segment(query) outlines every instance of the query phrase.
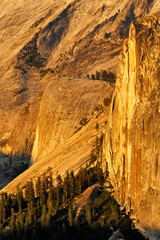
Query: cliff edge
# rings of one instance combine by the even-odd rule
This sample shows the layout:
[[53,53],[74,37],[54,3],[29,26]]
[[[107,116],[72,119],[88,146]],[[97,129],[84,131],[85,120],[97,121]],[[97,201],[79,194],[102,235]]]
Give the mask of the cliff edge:
[[104,169],[107,163],[110,174],[110,178],[115,190],[115,196],[120,204],[127,204],[127,211],[130,211],[131,216],[135,221],[136,226],[143,229],[157,230],[160,231],[160,147],[159,143],[160,135],[160,50],[160,13],[150,17],[146,17],[132,23],[130,27],[129,36],[124,42],[122,51],[119,60],[120,61],[115,90],[112,98],[112,102],[110,112],[110,119],[106,130],[104,150],[105,152]]

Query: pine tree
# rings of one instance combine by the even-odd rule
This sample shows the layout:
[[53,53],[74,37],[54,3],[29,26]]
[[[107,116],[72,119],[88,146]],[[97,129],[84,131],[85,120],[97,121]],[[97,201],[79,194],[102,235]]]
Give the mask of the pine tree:
[[60,173],[57,177],[57,181],[56,194],[57,200],[59,205],[60,204],[62,203],[63,187],[62,184],[62,179]]
[[41,188],[41,180],[39,176],[36,181],[36,197],[39,197],[40,196]]
[[57,179],[57,185],[61,186],[62,184],[62,179],[60,174],[58,174],[56,181]]
[[73,216],[73,212],[72,205],[69,206],[68,215],[68,220],[71,227],[73,224],[73,218],[74,220]]
[[80,177],[78,174],[75,179],[75,194],[78,195],[81,193],[81,186]]
[[32,201],[27,203],[28,217],[28,224],[31,225],[34,223],[34,217],[35,213],[34,202]]
[[90,201],[88,201],[85,207],[85,217],[89,225],[90,224],[92,223],[92,218],[91,205]]
[[47,211],[45,203],[42,208],[41,221],[41,226],[43,227],[47,226],[46,225]]
[[66,175],[64,179],[63,186],[63,191],[65,202],[70,198],[70,176],[68,171],[67,170]]
[[46,189],[47,191],[45,181],[44,175],[43,178],[41,180],[41,187],[40,198],[40,202],[41,206],[42,206],[47,203],[47,194]]
[[25,197],[26,201],[31,202],[33,202],[35,197],[34,193],[34,189],[33,182],[32,180],[30,181],[28,181],[25,188]]
[[17,231],[19,231],[23,230],[24,226],[24,219],[22,211],[21,214],[20,212],[16,218],[16,227]]
[[95,77],[93,73],[91,76],[92,80],[95,80]]
[[58,185],[55,189],[55,205],[59,205],[60,201],[60,197],[59,194],[60,196],[59,191],[59,187]]
[[6,206],[3,202],[2,213],[3,224],[5,222],[6,218]]
[[32,179],[30,182],[30,195],[29,200],[30,202],[34,202],[35,196],[34,191],[34,187]]
[[46,172],[45,171],[42,177],[45,187],[46,191],[48,189],[49,185],[48,177]]
[[108,80],[107,79],[107,71],[105,70],[103,70],[101,75],[101,79],[104,81]]
[[100,80],[100,74],[97,70],[96,72],[95,77],[97,80]]
[[3,203],[4,202],[0,201],[0,228],[2,228],[3,220]]
[[15,222],[16,223],[14,212],[14,210],[12,207],[11,209],[11,214],[10,227],[13,232],[14,230],[15,232],[16,228]]
[[19,211],[20,213],[22,211],[23,199],[23,194],[22,190],[18,187],[17,188],[17,199]]
[[73,170],[72,169],[69,180],[69,185],[70,195],[71,199],[74,198],[75,194],[75,179]]
[[54,196],[54,192],[52,188],[49,190],[48,200],[47,198],[47,200],[48,212],[50,216],[53,214],[54,206],[53,208]]

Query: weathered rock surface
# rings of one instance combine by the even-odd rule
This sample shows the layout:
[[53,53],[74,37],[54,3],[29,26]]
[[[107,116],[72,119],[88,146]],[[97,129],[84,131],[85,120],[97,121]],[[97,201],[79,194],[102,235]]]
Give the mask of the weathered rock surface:
[[159,0],[149,1],[144,0],[140,1],[132,0],[133,1],[126,0],[120,1],[116,0],[107,2],[103,0],[96,2],[92,0],[84,0],[80,2],[68,0],[66,1],[56,1],[28,0],[27,4],[16,0],[2,0],[0,8],[0,19],[1,23],[0,28],[0,103],[0,139],[8,139],[11,131],[16,123],[18,117],[25,104],[34,100],[39,96],[39,92],[45,88],[45,86],[38,87],[39,83],[49,67],[57,74],[79,75],[80,74],[93,73],[97,70],[106,69],[112,69],[116,71],[118,64],[118,55],[126,32],[132,20],[136,18],[160,10]]
[[[3,183],[4,179],[8,181],[27,167],[28,160],[32,154],[32,161],[45,156],[51,152],[60,143],[73,134],[74,128],[67,124],[64,124],[61,118],[59,110],[48,109],[47,94],[50,101],[54,100],[53,92],[58,91],[51,83],[52,92],[47,86],[53,73],[56,81],[60,75],[86,75],[86,73],[93,73],[97,70],[107,69],[116,71],[118,64],[118,56],[122,42],[127,32],[131,21],[140,16],[149,14],[158,11],[160,5],[158,0],[146,2],[146,0],[139,1],[133,0],[96,1],[90,0],[77,1],[71,0],[63,1],[56,1],[28,0],[27,4],[21,1],[13,0],[1,0],[0,13],[0,86],[0,137],[2,157],[0,159],[3,174],[0,177]],[[88,103],[84,104],[85,100],[83,97],[83,108],[81,112],[77,111],[76,119],[71,121],[74,127],[78,120],[77,115],[84,116],[88,110],[87,117],[92,112],[88,108],[90,102],[94,102],[92,108],[99,99],[92,95],[88,99]],[[71,105],[79,101],[77,95],[75,95],[76,99],[72,101],[70,106],[64,115],[71,120],[74,114],[68,115],[72,112]],[[68,86],[72,93],[76,90],[76,83]],[[67,100],[67,90],[61,80],[62,88],[65,92],[63,95]],[[43,112],[48,111],[43,117],[39,118],[39,105],[41,102],[40,109],[41,117]],[[60,105],[65,105],[65,100],[60,96],[59,100],[64,102]],[[55,127],[58,129],[51,132],[49,128]],[[44,132],[37,130],[46,127]],[[41,99],[44,91],[45,98]],[[81,87],[77,82],[77,88]],[[54,108],[58,107],[55,102]],[[36,142],[33,141],[36,135]],[[48,115],[47,119],[43,118]],[[86,90],[90,87],[90,83]],[[58,117],[60,121],[58,124]]]
[[[34,179],[41,175],[50,167],[52,168],[53,176],[55,177],[57,176],[57,172],[61,174],[62,178],[66,174],[66,170],[73,170],[76,174],[80,167],[85,166],[90,159],[90,155],[95,145],[96,139],[98,137],[100,137],[104,129],[104,127],[108,118],[109,108],[105,108],[107,109],[101,114],[97,112],[90,120],[85,126],[83,126],[81,130],[71,136],[63,142],[56,147],[52,152],[43,158],[40,158],[29,168],[8,184],[3,190],[5,191],[14,192],[18,186],[24,186],[27,180]],[[97,131],[96,127],[97,122],[100,127]],[[54,139],[50,139],[51,143],[55,140]],[[112,94],[112,90],[111,88],[110,94]],[[39,152],[40,156],[43,153]]]
[[[127,34],[130,23],[139,17],[160,11],[160,0],[125,0],[103,1],[86,0],[78,1],[28,0],[26,5],[23,1],[11,0],[2,0],[0,8],[4,10],[0,12],[0,98],[0,136],[1,144],[0,163],[1,167],[0,172],[1,187],[13,178],[17,172],[26,169],[30,156],[34,164],[5,188],[8,191],[15,191],[16,186],[25,182],[31,178],[35,178],[51,166],[56,176],[58,170],[63,176],[67,169],[76,171],[89,160],[90,153],[95,141],[96,136],[102,132],[95,129],[97,120],[100,126],[104,126],[107,119],[107,113],[95,118],[74,135],[78,123],[84,117],[90,118],[92,112],[97,104],[102,102],[105,96],[111,96],[113,88],[104,85],[106,83],[88,81],[60,79],[60,75],[74,76],[93,73],[97,70],[106,69],[116,71],[118,64],[118,57],[123,39]],[[159,17],[149,17],[144,20],[140,20],[131,25],[129,40],[125,41],[120,59],[120,64],[114,97],[112,104],[111,117],[106,136],[106,157],[108,162],[111,179],[115,189],[115,195],[121,203],[127,203],[128,209],[133,209],[133,215],[136,219],[136,224],[143,227],[159,228],[159,191],[160,187],[159,168],[159,99]]]
[[61,78],[57,80],[51,79],[43,94],[42,99],[40,105],[39,117],[38,118],[36,130],[36,135],[33,147],[32,156],[32,161],[34,162],[41,159],[45,157],[52,152],[58,146],[63,143],[69,138],[73,135],[80,125],[80,120],[87,118],[86,122],[91,118],[98,104],[103,104],[104,98],[110,98],[113,90],[112,86],[104,82],[100,81],[87,80],[79,79],[71,79]]
[[106,156],[104,163],[104,168],[107,160],[111,180],[115,190],[115,196],[120,204],[127,204],[128,211],[131,211],[131,215],[135,220],[136,226],[140,227],[144,229],[160,230],[160,147],[159,143],[160,137],[160,13],[153,16],[140,19],[132,23],[129,32],[129,38],[125,40],[122,51],[120,55],[120,61],[115,90],[113,95],[110,113],[110,119],[108,127],[106,130],[106,142],[104,148]]

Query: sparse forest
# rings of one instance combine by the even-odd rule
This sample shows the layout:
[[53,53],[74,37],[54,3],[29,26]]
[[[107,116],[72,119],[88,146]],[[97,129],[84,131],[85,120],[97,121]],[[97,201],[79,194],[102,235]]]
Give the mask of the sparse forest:
[[116,79],[116,75],[115,74],[111,72],[107,72],[106,70],[102,70],[100,71],[96,71],[96,72],[94,75],[92,72],[91,77],[88,73],[87,76],[88,79],[92,78],[90,79],[94,80],[99,80],[106,81],[111,83],[115,83]]
[[[126,239],[143,239],[140,233],[131,229],[131,222],[128,215],[122,216],[120,212],[118,204],[112,195],[112,191],[108,192],[104,186],[104,184],[107,179],[108,173],[104,174],[97,159],[101,159],[101,150],[103,138],[104,137],[97,138],[91,155],[90,162],[75,175],[73,171],[67,171],[65,176],[62,180],[61,174],[57,174],[56,183],[54,186],[53,181],[52,170],[50,167],[41,177],[37,177],[36,181],[30,180],[22,189],[18,187],[16,194],[1,193],[0,208],[0,239],[24,240],[41,239],[53,240],[88,239],[108,239],[112,234],[113,230],[120,228],[121,232],[125,235]],[[82,195],[87,188],[93,185],[97,183],[101,191],[99,191],[96,201],[91,201],[90,197],[84,209],[83,207],[81,211],[77,216],[77,207],[76,203],[78,198]]]

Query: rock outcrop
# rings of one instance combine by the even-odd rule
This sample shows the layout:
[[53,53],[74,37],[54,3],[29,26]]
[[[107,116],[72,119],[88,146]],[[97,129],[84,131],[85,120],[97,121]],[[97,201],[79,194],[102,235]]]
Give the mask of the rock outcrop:
[[96,81],[84,79],[68,79],[64,77],[57,80],[53,78],[50,79],[50,82],[44,91],[40,105],[40,109],[38,118],[37,122],[36,133],[31,157],[33,162],[37,161],[45,157],[54,151],[56,147],[63,144],[69,138],[77,131],[80,126],[80,121],[86,121],[86,123],[91,119],[94,112],[96,108],[99,104],[103,104],[104,98],[110,98],[113,91],[114,87],[104,82],[100,81]]
[[[16,153],[17,158],[13,160],[12,167],[14,167],[17,162],[26,162],[29,156],[33,164],[25,171],[6,186],[5,190],[12,192],[14,192],[18,185],[23,186],[30,178],[35,179],[50,167],[52,168],[54,177],[56,177],[58,172],[64,177],[66,170],[73,170],[76,172],[90,160],[90,154],[94,147],[96,141],[96,137],[100,137],[104,129],[105,124],[107,120],[109,111],[109,107],[101,107],[105,110],[96,110],[98,107],[103,105],[104,98],[111,99],[114,87],[107,83],[102,81],[82,79],[72,79],[64,78],[57,80],[53,76],[48,76],[50,82],[46,88],[42,96],[32,103],[31,106],[27,106],[22,112],[17,125],[13,130],[10,139],[3,148],[8,149],[8,151]],[[3,176],[6,171],[2,171],[1,175],[4,178],[1,182],[5,185],[4,179],[8,178]],[[81,125],[80,122],[84,119],[85,123]],[[7,164],[9,160],[5,157],[6,162]],[[19,141],[15,139],[19,135]],[[99,129],[95,128],[98,123]],[[22,157],[18,161],[18,156]]]
[[128,29],[131,21],[139,17],[158,11],[160,8],[159,0],[150,1],[142,0],[137,2],[137,0],[109,1],[100,0],[96,2],[93,0],[87,0],[80,1],[68,0],[54,1],[48,0],[44,2],[43,0],[28,0],[27,5],[20,1],[12,0],[4,0],[0,7],[1,10],[0,15],[1,22],[0,29],[0,104],[0,139],[8,139],[11,131],[15,125],[18,117],[25,104],[31,102],[39,96],[39,90],[43,91],[46,85],[39,88],[42,79],[49,69],[56,74],[67,75],[85,75],[88,73],[93,73],[97,70],[107,69],[116,71],[118,64],[118,57],[124,37],[128,33]]
[[[100,133],[94,128],[97,122],[104,127],[108,116],[101,116],[93,119],[78,132],[74,134],[80,120],[84,117],[90,118],[92,112],[98,103],[102,103],[104,98],[111,96],[113,88],[104,83],[93,81],[77,79],[77,76],[95,73],[95,71],[104,69],[116,71],[118,64],[118,57],[124,37],[128,35],[128,29],[131,22],[141,16],[147,16],[160,10],[159,0],[112,0],[104,1],[84,0],[80,1],[70,0],[55,1],[51,0],[28,0],[26,5],[22,1],[10,0],[5,0],[1,3],[0,24],[0,145],[0,173],[1,187],[26,168],[31,157],[34,164],[6,187],[6,190],[14,192],[18,184],[22,184],[31,177],[35,178],[46,170],[50,165],[54,170],[54,175],[58,171],[63,175],[67,169],[76,171],[89,160],[90,153],[96,137]],[[120,58],[120,63],[115,92],[113,97],[110,121],[108,125],[105,150],[111,179],[115,189],[115,195],[120,203],[127,203],[128,210],[133,208],[133,215],[136,219],[136,224],[145,227],[159,228],[159,211],[157,207],[159,203],[159,187],[160,183],[159,176],[159,115],[160,110],[159,85],[160,70],[159,61],[159,18],[155,13],[155,17],[148,17],[133,23],[130,28],[129,39],[125,41]],[[66,78],[62,78],[65,74]]]
[[129,38],[125,40],[119,60],[119,68],[116,83],[116,87],[112,98],[112,102],[110,112],[110,120],[107,127],[104,148],[105,154],[104,169],[107,161],[110,178],[115,190],[115,196],[120,204],[127,204],[127,210],[130,211],[132,217],[135,221],[135,225],[144,229],[160,230],[160,147],[159,143],[160,137],[160,14],[156,14],[151,17],[146,17],[133,22],[130,27]]

